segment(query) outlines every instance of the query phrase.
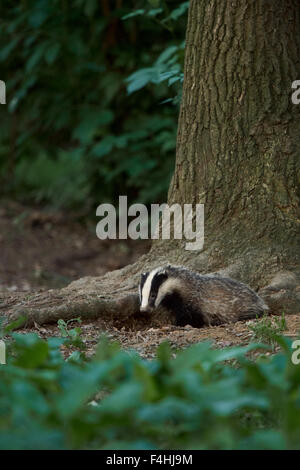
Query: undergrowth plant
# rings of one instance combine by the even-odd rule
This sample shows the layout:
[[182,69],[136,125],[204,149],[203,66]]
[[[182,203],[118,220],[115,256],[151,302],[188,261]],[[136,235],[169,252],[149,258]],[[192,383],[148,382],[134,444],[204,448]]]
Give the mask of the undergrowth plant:
[[160,345],[153,360],[145,360],[134,351],[124,351],[115,343],[111,343],[104,337],[100,339],[94,358],[83,359],[81,355],[64,360],[60,348],[69,338],[49,338],[45,341],[32,333],[25,334],[11,333],[7,364],[0,366],[0,449],[300,449],[300,367],[292,364],[290,340],[282,337],[276,338],[282,352],[261,360],[252,360],[248,353],[262,346],[254,344],[244,347],[214,349],[209,342],[202,342],[177,353],[176,358],[167,342]]
[[67,346],[72,346],[77,348],[81,350],[85,349],[85,345],[82,338],[82,329],[79,327],[70,328],[70,324],[77,323],[81,324],[82,321],[80,317],[76,318],[65,321],[66,320],[60,319],[58,320],[57,325],[62,337],[66,339],[67,340],[63,343]]
[[281,334],[286,330],[287,326],[284,311],[280,317],[271,317],[265,314],[264,314],[262,318],[258,319],[250,324],[248,326],[252,333],[252,337],[254,341],[260,341],[271,345],[273,349],[276,345],[276,337]]

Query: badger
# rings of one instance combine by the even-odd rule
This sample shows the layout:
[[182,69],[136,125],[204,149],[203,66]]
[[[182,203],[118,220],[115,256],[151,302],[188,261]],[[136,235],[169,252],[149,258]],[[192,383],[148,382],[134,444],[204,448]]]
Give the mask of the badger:
[[268,307],[256,293],[244,284],[233,279],[216,275],[201,275],[182,266],[167,265],[142,274],[139,286],[140,311],[149,313],[162,306],[175,316],[176,326],[184,326],[188,324],[195,328],[199,328],[208,325],[218,325],[224,323],[253,318],[260,316],[268,311]]

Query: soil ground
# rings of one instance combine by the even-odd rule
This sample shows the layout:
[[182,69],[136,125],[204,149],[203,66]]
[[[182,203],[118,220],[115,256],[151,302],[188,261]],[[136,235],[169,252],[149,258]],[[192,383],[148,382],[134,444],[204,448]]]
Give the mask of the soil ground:
[[[108,271],[120,268],[135,261],[150,249],[150,243],[142,241],[101,241],[96,237],[95,228],[98,220],[80,223],[66,214],[30,208],[10,201],[0,206],[0,289],[9,291],[13,294],[22,291],[39,291],[51,288],[61,288],[76,279],[86,276],[99,276]],[[240,322],[220,326],[198,329],[187,326],[183,328],[170,325],[159,327],[154,326],[149,322],[139,329],[124,325],[118,325],[99,319],[81,322],[82,338],[86,346],[86,354],[92,354],[102,333],[117,341],[126,349],[134,349],[145,357],[154,357],[157,346],[163,341],[168,340],[174,349],[181,348],[200,341],[209,340],[217,347],[224,347],[248,343],[253,340],[253,333],[249,327],[257,321]],[[35,327],[18,332],[36,331],[41,337],[59,336],[60,332],[57,325],[35,325]],[[293,338],[298,336],[300,329],[300,315],[290,315],[286,317],[287,330],[283,333]],[[71,322],[70,327],[79,326],[77,322]]]

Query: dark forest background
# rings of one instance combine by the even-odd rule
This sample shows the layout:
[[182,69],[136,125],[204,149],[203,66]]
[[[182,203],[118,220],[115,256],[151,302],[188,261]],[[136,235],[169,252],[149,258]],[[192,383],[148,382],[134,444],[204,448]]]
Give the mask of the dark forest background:
[[189,2],[148,0],[78,0],[70,2],[62,0],[25,0],[8,7],[2,3],[0,7],[0,77],[7,85],[7,106],[0,106],[0,196],[29,204],[40,204],[49,208],[80,211],[89,214],[101,202],[115,202],[119,194],[126,194],[131,202],[154,203],[165,199],[174,164],[177,122],[183,73],[184,39],[188,6]]

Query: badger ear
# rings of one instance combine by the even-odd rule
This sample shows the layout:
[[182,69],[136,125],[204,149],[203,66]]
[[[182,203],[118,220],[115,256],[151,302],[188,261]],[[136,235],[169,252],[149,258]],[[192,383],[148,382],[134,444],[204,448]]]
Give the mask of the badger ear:
[[141,274],[141,278],[144,279],[148,276],[149,272],[144,272]]
[[169,278],[168,277],[168,274],[166,270],[164,268],[164,270],[158,273],[158,277],[165,279]]

